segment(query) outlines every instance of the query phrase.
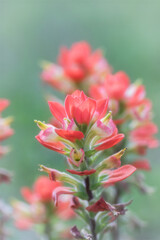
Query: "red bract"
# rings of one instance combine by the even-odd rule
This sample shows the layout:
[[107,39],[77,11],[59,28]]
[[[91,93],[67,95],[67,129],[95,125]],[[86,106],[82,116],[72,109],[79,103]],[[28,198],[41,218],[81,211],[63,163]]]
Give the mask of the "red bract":
[[87,93],[89,88],[93,83],[97,83],[102,82],[106,75],[112,71],[106,60],[103,56],[100,50],[93,52],[89,44],[84,41],[74,43],[69,50],[65,47],[62,47],[58,58],[59,65],[47,62],[42,62],[43,71],[41,75],[42,80],[46,83],[62,92],[71,93],[75,90],[80,87],[82,89]]
[[6,118],[0,118],[0,141],[2,141],[8,138],[14,134],[13,128],[12,130],[10,127],[10,123],[14,120],[10,117]]
[[111,74],[106,77],[106,80],[104,86],[108,96],[112,99],[112,98],[115,99],[119,100],[123,98],[124,96],[124,94],[128,87],[130,83],[130,80],[126,73],[122,72],[118,72],[113,75],[111,75]]
[[64,148],[65,150],[65,145],[60,142],[46,142],[41,139],[39,135],[38,134],[35,138],[45,147],[49,149],[60,153],[63,154],[65,153]]
[[141,170],[150,171],[151,169],[151,167],[148,160],[143,160],[145,159],[141,160],[142,159],[138,160],[137,160],[131,163],[135,168],[136,166],[136,169]]
[[111,211],[115,210],[115,206],[114,208],[109,202],[108,204],[103,198],[102,196],[97,202],[91,205],[86,208],[89,212],[92,212],[96,213],[102,211]]
[[1,112],[6,108],[8,107],[10,103],[9,100],[5,99],[0,99],[0,112]]
[[126,103],[127,107],[132,108],[130,107],[135,107],[139,105],[143,102],[144,99],[146,94],[145,89],[146,88],[142,85],[136,84],[131,84],[127,90],[125,94],[124,99]]
[[56,208],[56,212],[58,216],[59,217],[64,220],[67,220],[72,218],[75,217],[75,213],[71,207],[70,208],[71,202],[71,198],[69,197],[67,198],[65,198],[59,201],[59,205],[57,209]]
[[110,185],[115,184],[115,183],[123,180],[127,178],[136,171],[136,168],[134,166],[130,165],[125,165],[117,169],[113,170],[107,170],[102,172],[102,175],[107,174],[108,176],[108,180],[104,182],[104,184],[106,187]]
[[105,97],[108,96],[110,100],[111,99],[120,100],[124,98],[126,90],[127,90],[130,84],[130,80],[126,73],[121,71],[114,74],[108,74],[105,79],[104,83],[97,85],[92,85],[90,89],[90,95],[96,99],[100,99]]
[[41,75],[42,80],[46,83],[55,88],[59,90],[59,91],[71,93],[75,88],[74,84],[70,78],[66,76],[64,69],[62,67],[55,64],[49,63],[47,63],[43,65],[43,71]]
[[96,170],[95,169],[80,171],[70,169],[66,169],[69,173],[82,176],[86,175],[90,175],[96,172]]
[[70,189],[72,188],[62,186],[60,187],[58,187],[53,191],[52,196],[54,202],[56,207],[58,206],[59,198],[61,195],[68,194],[66,195],[71,194],[72,196],[74,192]]
[[23,187],[21,191],[22,195],[27,202],[32,203],[36,202],[37,201],[42,201],[44,202],[51,201],[52,197],[52,193],[54,189],[61,186],[61,183],[59,182],[54,182],[49,179],[47,178],[49,177],[42,176],[38,178],[34,184],[33,189],[33,190],[28,189],[30,188],[24,187]]
[[82,132],[78,131],[66,130],[60,129],[56,129],[55,131],[59,136],[72,142],[75,142],[77,140],[82,140],[80,139],[84,138],[84,134]]
[[101,73],[106,72],[110,69],[106,61],[103,57],[100,51],[97,51],[93,53],[91,53],[91,48],[90,46],[87,42],[83,41],[73,44],[72,47],[68,50],[67,48],[63,47],[61,50],[59,57],[59,62],[60,64],[63,68],[67,76],[71,78],[73,82],[80,82],[84,80],[88,75],[93,74]]
[[68,95],[65,100],[65,109],[69,119],[73,119],[79,124],[87,124],[87,126],[90,122],[91,121],[96,109],[96,101],[92,99],[87,97],[84,93],[77,90],[72,95]]
[[110,138],[105,139],[101,139],[98,143],[99,143],[99,145],[95,147],[95,149],[100,151],[101,150],[107,149],[112,147],[120,142],[124,138],[124,134],[118,134]]
[[130,140],[135,144],[139,146],[146,146],[150,148],[154,148],[158,146],[159,144],[158,140],[153,137],[155,136],[152,136],[158,132],[158,128],[157,127],[154,123],[150,122],[147,122],[137,127],[133,130],[131,131],[130,136]]

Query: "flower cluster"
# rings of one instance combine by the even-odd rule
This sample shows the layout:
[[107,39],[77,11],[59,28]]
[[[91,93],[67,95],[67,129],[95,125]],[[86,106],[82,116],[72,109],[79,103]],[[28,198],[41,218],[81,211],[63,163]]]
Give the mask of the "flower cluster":
[[[39,176],[36,180],[33,186],[33,190],[27,187],[23,187],[21,190],[22,197],[24,198],[25,202],[23,201],[14,200],[12,203],[13,209],[13,213],[14,221],[15,225],[18,229],[25,230],[35,227],[39,224],[43,224],[47,228],[51,227],[52,222],[53,221],[60,221],[60,219],[66,220],[74,218],[75,214],[73,210],[76,206],[77,201],[76,197],[68,196],[64,199],[65,198],[59,200],[58,208],[55,208],[52,202],[52,195],[53,191],[61,190],[63,187],[61,182],[57,181],[51,181],[48,177],[44,176]],[[51,228],[50,231],[55,231]]]
[[[158,146],[158,140],[153,136],[158,132],[158,128],[152,121],[152,105],[150,100],[146,98],[146,94],[144,86],[138,82],[131,84],[130,80],[126,73],[121,71],[114,74],[109,74],[103,83],[104,84],[94,85],[90,88],[90,95],[96,99],[102,99],[107,96],[109,97],[109,108],[112,112],[114,121],[118,126],[118,128],[125,132],[127,142],[128,152],[140,155],[145,155],[148,148],[154,148]],[[133,159],[133,165],[139,169],[148,170],[150,169],[149,163],[146,159],[138,161]]]
[[[4,111],[9,105],[10,104],[8,100],[6,99],[0,99],[0,143],[6,139],[13,135],[14,132],[12,128],[11,130],[10,124],[13,120],[13,118],[11,117],[3,118],[2,115],[2,111]],[[0,183],[5,182],[9,182],[10,180],[10,174],[7,170],[3,169],[0,169]],[[0,146],[0,158],[4,156],[5,154],[9,152],[9,147],[1,145]]]
[[[102,210],[92,211],[92,204],[96,204],[105,188],[118,182],[123,180],[131,175],[136,169],[134,166],[128,164],[121,167],[121,160],[120,160],[126,149],[123,149],[110,156],[105,157],[99,162],[99,154],[105,153],[105,150],[111,148],[119,143],[124,137],[124,135],[119,133],[117,128],[112,119],[111,112],[107,113],[108,103],[108,99],[95,100],[86,96],[82,91],[77,90],[70,95],[67,95],[64,106],[57,102],[49,102],[50,111],[57,120],[61,126],[59,128],[50,124],[46,124],[43,122],[35,121],[41,130],[36,139],[44,146],[52,150],[60,153],[66,156],[69,168],[67,169],[68,173],[63,172],[41,165],[41,170],[47,172],[53,181],[60,181],[70,185],[53,191],[53,198],[57,206],[59,203],[59,197],[63,194],[70,194],[78,197],[80,204],[77,203],[76,212],[80,212],[86,222],[90,221],[90,230],[85,230],[92,234],[93,239],[96,239],[96,235],[100,234],[101,228],[99,224],[96,231],[93,227],[97,214]],[[107,221],[110,221],[116,220],[113,216],[123,214],[113,206],[111,210],[106,208],[102,218],[111,219]],[[95,217],[90,217],[93,215],[89,212],[94,212]],[[72,175],[79,175],[76,178]]]
[[[60,172],[54,169],[41,166],[41,170],[46,171],[53,181],[62,181],[73,186],[67,187],[60,191],[55,191],[53,195],[56,205],[61,194],[72,194],[79,197],[80,200],[88,200],[88,206],[82,202],[80,210],[75,209],[78,214],[90,223],[90,230],[86,234],[81,234],[77,227],[73,227],[71,231],[73,236],[77,239],[90,239],[90,232],[93,239],[97,237],[101,239],[100,231],[105,232],[106,221],[115,221],[117,216],[125,214],[128,203],[121,203],[121,198],[128,190],[133,185],[137,186],[144,194],[151,190],[144,182],[144,176],[140,173],[136,174],[126,182],[120,182],[132,174],[136,169],[149,171],[151,169],[149,161],[143,157],[146,153],[148,148],[154,148],[158,146],[159,142],[154,135],[159,131],[157,127],[152,120],[152,103],[146,96],[145,86],[138,80],[133,83],[125,72],[121,71],[114,73],[99,49],[93,53],[89,44],[83,41],[73,44],[70,49],[63,47],[60,51],[58,58],[58,65],[44,62],[41,77],[43,81],[60,91],[66,94],[71,94],[66,97],[64,106],[58,102],[50,101],[49,106],[53,117],[49,125],[43,122],[35,121],[42,131],[35,137],[43,146],[60,153],[66,156],[69,167],[67,170],[69,174]],[[104,188],[112,185],[113,191],[104,191]],[[121,163],[121,158],[125,151],[127,146],[126,156]],[[112,204],[105,201],[104,197],[105,195]],[[84,208],[86,213],[80,214],[79,212]],[[112,229],[113,237],[117,235]],[[87,215],[86,210],[93,213]],[[79,175],[76,178],[72,175]],[[95,233],[92,228],[96,228]],[[95,221],[98,226],[95,227]]]
[[[8,138],[13,135],[14,132],[12,128],[11,130],[10,124],[12,121],[13,120],[12,117],[3,118],[2,116],[2,112],[8,107],[10,103],[9,100],[5,99],[0,99],[0,159],[1,158],[6,154],[9,152],[9,147],[2,145],[1,146],[1,142],[2,142]],[[1,239],[6,239],[6,237],[8,237],[9,232],[6,226],[11,218],[12,214],[12,209],[4,200],[0,198],[0,235]],[[9,183],[11,180],[11,173],[7,170],[3,168],[0,168],[0,184],[5,183]]]
[[102,81],[103,77],[111,71],[110,67],[107,62],[103,56],[101,51],[97,50],[93,52],[90,46],[87,42],[83,41],[82,42],[78,42],[72,45],[70,49],[63,47],[61,48],[60,53],[58,57],[58,65],[53,63],[45,62],[43,64],[43,71],[41,75],[42,80],[56,89],[65,93],[70,93],[77,89],[83,89],[86,93],[90,85],[97,82]]

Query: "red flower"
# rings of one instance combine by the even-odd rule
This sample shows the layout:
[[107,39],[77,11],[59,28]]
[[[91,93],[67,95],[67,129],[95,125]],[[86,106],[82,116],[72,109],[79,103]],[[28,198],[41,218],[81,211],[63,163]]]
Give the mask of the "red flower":
[[131,141],[135,143],[136,145],[141,146],[146,146],[150,148],[153,148],[158,147],[159,143],[158,140],[152,136],[158,132],[158,128],[157,127],[154,123],[150,122],[147,122],[131,131],[130,136]]
[[105,80],[104,83],[96,85],[92,85],[90,89],[90,95],[96,99],[99,99],[104,98],[108,95],[109,99],[114,99],[119,101],[120,100],[124,98],[125,93],[128,88],[130,84],[130,80],[126,73],[121,71],[122,72],[118,72],[112,75],[110,74],[107,75]]
[[[82,91],[77,90],[73,94],[66,97],[65,104],[65,108],[59,103],[53,102],[49,102],[50,109],[52,113],[57,120],[61,124],[62,128],[57,128],[52,125],[43,123],[39,121],[35,121],[41,130],[41,132],[35,138],[44,146],[59,153],[67,155],[68,159],[68,163],[79,169],[73,170],[66,170],[73,174],[82,175],[88,175],[93,174],[96,170],[92,169],[90,170],[84,169],[84,171],[81,170],[80,165],[86,160],[85,155],[87,151],[88,155],[94,154],[98,151],[104,150],[110,148],[120,142],[124,138],[124,134],[118,134],[118,131],[114,123],[111,118],[111,111],[106,115],[108,104],[108,99],[102,99],[97,101],[87,97]],[[85,144],[85,148],[83,151],[83,144]]]
[[145,97],[145,89],[144,85],[132,84],[131,84],[125,93],[124,100],[125,98],[125,102],[128,108],[129,106],[129,108],[134,107],[140,105],[143,101]]
[[55,64],[50,63],[44,64],[43,69],[44,67],[41,77],[45,84],[46,83],[55,88],[59,90],[59,91],[71,93],[75,88],[74,84],[70,78],[66,76],[64,69],[62,67]]
[[141,170],[150,171],[151,169],[151,167],[148,161],[149,160],[137,160],[131,163],[131,165],[135,167],[137,168],[135,169]]
[[82,42],[78,42],[72,45],[70,50],[69,48],[69,50],[65,47],[62,48],[59,57],[59,62],[60,64],[63,68],[67,76],[72,79],[72,81],[76,82],[80,82],[84,80],[85,78],[91,74],[98,74],[106,72],[106,74],[109,70],[109,67],[106,61],[103,57],[101,52],[97,51],[93,53],[91,53],[91,48],[90,46],[87,42],[83,41]]
[[111,205],[111,204],[107,202],[101,197],[97,202],[91,205],[86,208],[89,212],[93,212],[96,213],[102,211],[111,211],[115,210],[115,207]]
[[87,124],[87,126],[90,122],[91,121],[96,109],[96,101],[92,99],[87,97],[84,93],[79,91],[80,90],[76,90],[72,95],[68,95],[65,100],[65,109],[69,119],[73,119],[79,124]]
[[124,134],[118,134],[110,138],[105,139],[101,139],[98,143],[97,141],[98,145],[98,146],[95,147],[95,149],[100,151],[101,150],[107,149],[112,147],[117,144],[124,138]]
[[96,172],[96,170],[95,169],[80,171],[70,169],[66,169],[69,173],[82,176],[86,175],[90,175]]
[[53,190],[61,186],[61,183],[56,181],[52,181],[45,176],[42,176],[38,178],[34,184],[33,189],[34,190],[30,190],[28,187],[24,187],[21,189],[21,193],[25,200],[30,203],[35,203],[33,202],[39,201],[46,202],[51,201],[52,197],[52,194]]
[[130,80],[126,73],[122,72],[118,72],[113,75],[107,75],[106,80],[104,86],[108,96],[112,99],[116,99],[118,100],[122,99],[125,93],[125,92],[129,86],[130,82]]
[[45,142],[45,141],[41,139],[40,135],[37,135],[35,138],[45,147],[49,149],[60,153],[63,154],[65,153],[65,145],[59,141],[57,142]]
[[115,204],[111,205],[111,204],[107,202],[101,197],[97,202],[91,205],[86,208],[89,212],[95,212],[93,213],[102,212],[100,211],[104,212],[104,211],[108,212],[108,216],[110,216],[110,221],[108,222],[112,222],[115,221],[116,218],[120,215],[124,215],[127,210],[128,209],[124,208],[132,203],[132,201],[126,202],[128,203]]
[[127,178],[136,171],[136,168],[134,166],[130,165],[125,165],[117,169],[113,170],[107,170],[102,172],[102,175],[107,174],[108,176],[108,180],[103,182],[106,187],[114,184],[117,182],[121,181]]
[[73,195],[74,192],[70,189],[72,188],[61,186],[59,187],[58,187],[55,189],[54,190],[52,194],[52,197],[56,207],[58,206],[59,198],[59,196],[66,194],[68,195],[69,194]]
[[13,129],[10,128],[10,124],[13,120],[13,119],[12,117],[8,117],[6,118],[0,118],[0,141],[2,141],[8,138],[14,134],[14,133]]
[[72,142],[75,142],[77,140],[82,140],[80,139],[84,138],[84,134],[83,133],[79,131],[67,130],[60,129],[56,129],[55,131],[59,136]]
[[5,99],[0,99],[0,112],[1,112],[6,108],[8,107],[10,103],[9,100]]

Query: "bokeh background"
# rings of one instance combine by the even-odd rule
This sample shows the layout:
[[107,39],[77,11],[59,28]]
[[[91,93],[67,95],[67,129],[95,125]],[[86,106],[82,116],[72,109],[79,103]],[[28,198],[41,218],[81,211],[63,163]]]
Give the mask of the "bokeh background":
[[[64,45],[70,46],[75,41],[85,40],[89,42],[93,48],[102,48],[109,62],[114,68],[115,71],[122,70],[126,71],[133,81],[138,78],[142,78],[147,90],[147,96],[152,99],[154,109],[155,123],[159,124],[160,120],[160,112],[159,108],[160,96],[160,30],[159,26],[160,20],[160,0],[98,0],[24,0],[0,0],[0,97],[8,98],[11,102],[11,106],[4,112],[4,116],[10,115],[14,116],[14,122],[12,125],[15,130],[15,135],[5,142],[12,147],[11,153],[1,160],[0,165],[12,171],[14,175],[13,181],[10,185],[0,186],[0,195],[4,197],[7,202],[14,198],[21,198],[19,190],[21,186],[28,185],[30,186],[39,174],[38,169],[39,163],[52,167],[57,167],[64,170],[64,159],[59,155],[42,147],[33,137],[39,132],[33,121],[34,119],[47,120],[50,116],[49,110],[45,98],[45,92],[58,94],[47,87],[44,87],[39,77],[41,70],[39,63],[43,59],[55,61],[60,47]],[[151,196],[143,196],[136,191],[133,192],[131,196],[134,201],[130,208],[135,211],[138,216],[148,223],[147,227],[139,232],[135,233],[137,240],[141,239],[148,240],[158,240],[160,232],[159,226],[160,200],[160,149],[149,151],[148,156],[151,162],[152,168],[152,172],[146,174],[148,184],[155,187],[155,193]],[[23,234],[14,230],[10,239],[29,239],[37,239],[31,232]]]

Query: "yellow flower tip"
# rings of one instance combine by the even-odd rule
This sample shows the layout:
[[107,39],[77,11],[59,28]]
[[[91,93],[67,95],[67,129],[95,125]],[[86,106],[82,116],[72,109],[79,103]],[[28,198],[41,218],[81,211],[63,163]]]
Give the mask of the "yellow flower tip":
[[112,117],[112,111],[108,111],[110,112],[101,120],[103,124],[104,123],[105,123],[109,121]]
[[119,157],[122,157],[127,149],[128,148],[123,148],[125,149],[120,150],[117,154]]
[[48,125],[43,122],[36,120],[34,120],[34,121],[41,130],[46,130],[48,127]]
[[43,165],[39,165],[40,169],[39,167],[39,171],[43,171],[49,174],[50,173],[50,169],[46,167]]
[[39,171],[44,171],[45,167],[43,165],[39,165]]
[[48,61],[43,60],[42,62],[41,60],[39,64],[42,69],[47,69],[52,63]]
[[5,124],[8,125],[9,125],[13,122],[14,118],[10,116],[10,117],[5,118]]

